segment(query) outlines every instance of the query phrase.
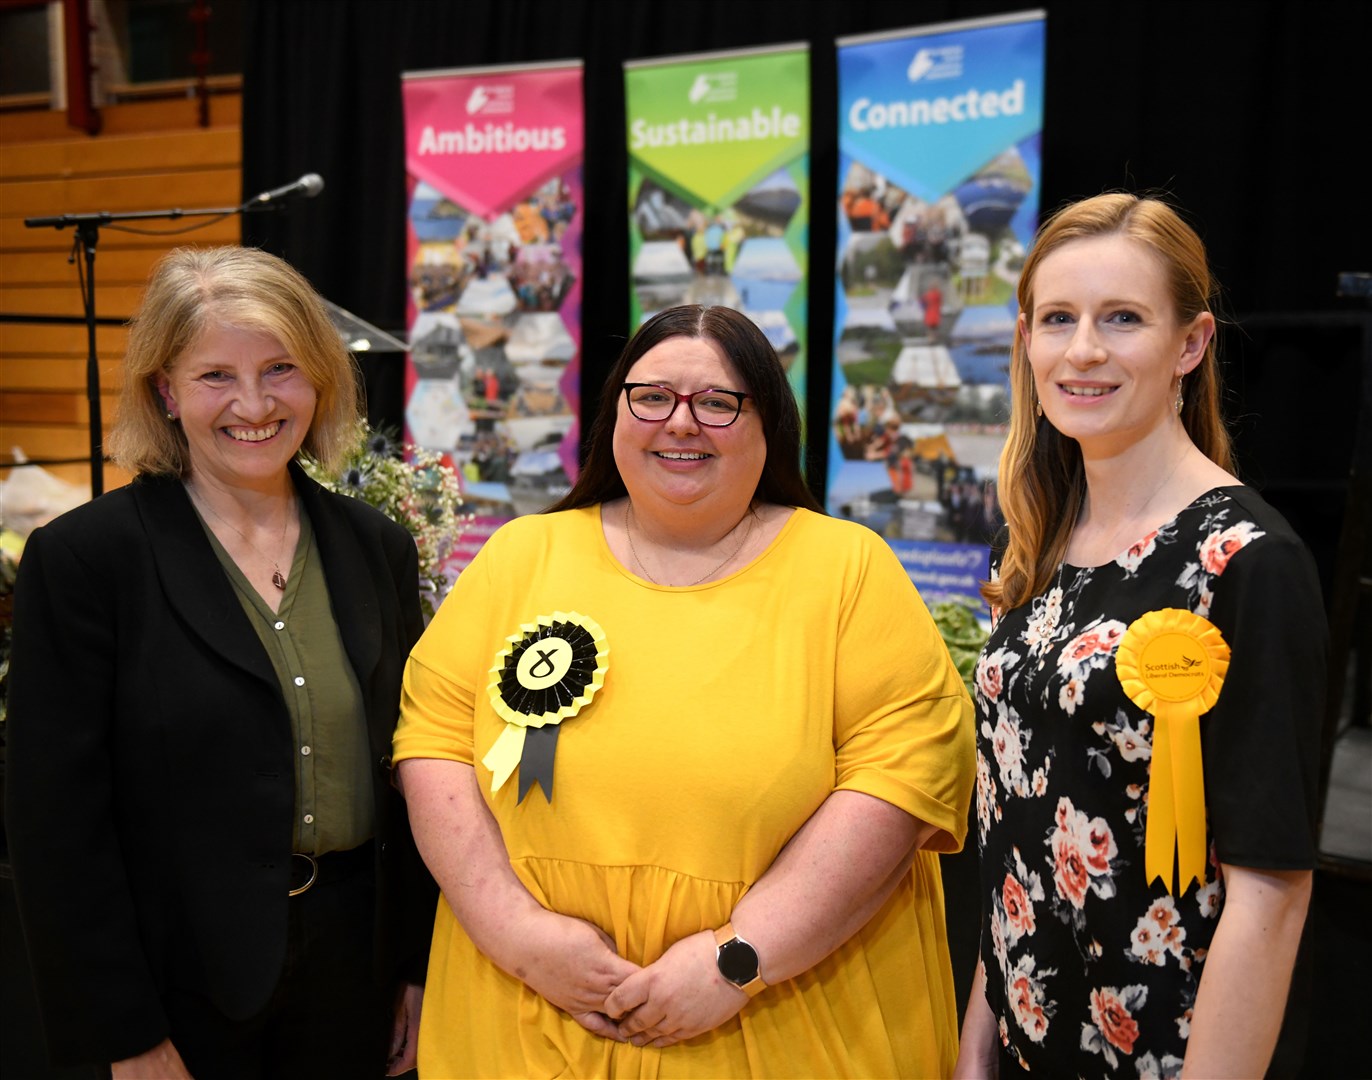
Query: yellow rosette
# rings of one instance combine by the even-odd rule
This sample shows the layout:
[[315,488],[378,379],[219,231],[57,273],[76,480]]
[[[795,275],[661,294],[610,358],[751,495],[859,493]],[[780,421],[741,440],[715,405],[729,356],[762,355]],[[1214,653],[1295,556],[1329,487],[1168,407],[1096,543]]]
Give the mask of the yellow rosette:
[[491,791],[499,791],[518,765],[520,769],[519,803],[537,782],[551,802],[556,741],[562,720],[577,715],[602,687],[608,667],[609,650],[604,632],[595,620],[574,612],[555,612],[519,626],[495,656],[486,691],[496,713],[507,722],[505,728],[481,761],[492,773]]
[[1193,880],[1204,881],[1206,862],[1206,820],[1199,719],[1218,699],[1229,664],[1230,650],[1219,630],[1207,620],[1183,609],[1167,608],[1147,613],[1129,626],[1116,650],[1116,674],[1127,696],[1140,708],[1152,714],[1154,723],[1145,845],[1145,872],[1148,883],[1161,878],[1165,889],[1172,892],[1174,850],[1183,894]]

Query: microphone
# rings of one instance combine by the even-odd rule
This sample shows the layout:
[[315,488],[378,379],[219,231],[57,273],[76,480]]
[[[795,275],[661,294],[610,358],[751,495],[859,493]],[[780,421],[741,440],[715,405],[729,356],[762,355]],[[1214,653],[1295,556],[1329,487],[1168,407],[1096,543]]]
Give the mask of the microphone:
[[259,194],[248,200],[244,205],[249,208],[258,208],[296,197],[314,198],[324,187],[324,181],[318,173],[308,173],[293,182]]

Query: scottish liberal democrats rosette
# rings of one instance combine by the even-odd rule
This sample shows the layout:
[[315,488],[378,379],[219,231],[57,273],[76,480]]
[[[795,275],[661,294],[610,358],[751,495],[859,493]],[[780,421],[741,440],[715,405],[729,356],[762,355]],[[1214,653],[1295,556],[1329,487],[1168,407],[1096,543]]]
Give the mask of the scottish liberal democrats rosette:
[[1146,613],[1128,627],[1116,651],[1116,674],[1128,698],[1155,718],[1145,843],[1145,874],[1149,883],[1161,877],[1164,888],[1171,892],[1174,849],[1183,893],[1193,880],[1204,881],[1206,861],[1206,822],[1199,717],[1216,703],[1229,665],[1230,650],[1219,630],[1207,620],[1183,609],[1167,608]]
[[491,791],[497,792],[518,765],[520,772],[518,802],[522,801],[535,781],[542,786],[546,798],[551,802],[555,748],[562,720],[577,715],[601,688],[608,668],[609,651],[604,632],[595,620],[577,613],[555,612],[519,626],[496,655],[486,690],[494,709],[507,725],[481,762],[493,773]]

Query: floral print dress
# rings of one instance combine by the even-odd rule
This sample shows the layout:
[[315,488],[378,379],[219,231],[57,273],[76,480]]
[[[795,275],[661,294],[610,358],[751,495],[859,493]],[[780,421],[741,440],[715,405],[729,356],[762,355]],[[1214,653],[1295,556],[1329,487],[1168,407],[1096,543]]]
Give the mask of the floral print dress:
[[[1323,708],[1325,622],[1312,559],[1285,521],[1249,488],[1215,488],[1102,567],[1063,567],[1046,592],[1007,612],[993,612],[993,629],[975,671],[978,724],[976,801],[984,921],[981,946],[989,1004],[999,1023],[1003,1061],[1047,1076],[1178,1076],[1205,958],[1225,903],[1220,863],[1274,869],[1313,867],[1318,735]],[[1182,608],[1213,622],[1231,648],[1231,663],[1217,704],[1201,720],[1209,857],[1205,881],[1176,896],[1146,881],[1143,866],[1153,719],[1126,697],[1115,674],[1115,648],[1133,620],[1160,608]]]

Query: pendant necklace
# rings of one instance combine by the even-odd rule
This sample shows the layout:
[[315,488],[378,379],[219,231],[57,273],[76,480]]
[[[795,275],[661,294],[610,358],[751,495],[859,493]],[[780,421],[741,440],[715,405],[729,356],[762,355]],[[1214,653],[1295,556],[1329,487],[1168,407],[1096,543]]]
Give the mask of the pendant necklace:
[[[284,592],[288,580],[280,568],[278,560],[267,555],[244,533],[214,510],[202,497],[198,497],[188,482],[186,488],[194,504],[209,512],[212,516],[242,538],[245,542],[266,561],[271,563],[273,569],[272,584],[279,590]],[[284,516],[281,537],[277,548],[283,548],[290,515],[288,510]]]
[[[631,525],[633,512],[631,499],[626,509],[626,534],[634,561],[647,580],[654,584],[663,585],[648,572],[634,545]],[[751,524],[737,546],[717,565],[699,578],[681,587],[690,587],[700,584],[717,573],[740,553],[751,532]],[[749,515],[755,517],[750,509]]]

